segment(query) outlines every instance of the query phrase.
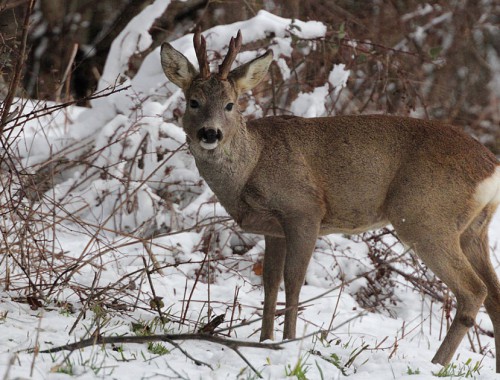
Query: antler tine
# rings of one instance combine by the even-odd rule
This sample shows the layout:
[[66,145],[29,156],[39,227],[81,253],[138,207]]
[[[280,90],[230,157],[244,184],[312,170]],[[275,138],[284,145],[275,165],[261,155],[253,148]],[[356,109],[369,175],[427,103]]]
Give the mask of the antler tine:
[[226,80],[230,71],[231,66],[235,59],[242,45],[242,39],[241,32],[239,29],[236,38],[232,37],[229,44],[229,48],[227,53],[221,65],[219,65],[219,72],[218,74],[220,79]]
[[198,60],[200,72],[200,77],[204,79],[209,79],[210,73],[207,55],[206,50],[206,41],[199,28],[195,32],[193,39],[194,46],[196,55]]

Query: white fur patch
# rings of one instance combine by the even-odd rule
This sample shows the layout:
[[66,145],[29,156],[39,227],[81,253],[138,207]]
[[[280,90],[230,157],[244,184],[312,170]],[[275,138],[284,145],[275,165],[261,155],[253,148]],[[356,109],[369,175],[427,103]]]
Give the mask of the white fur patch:
[[474,195],[475,200],[484,206],[491,203],[496,204],[500,204],[500,166],[498,166],[492,175],[484,180],[477,186],[476,191]]
[[213,143],[208,143],[201,140],[200,142],[200,146],[204,149],[208,150],[212,150],[216,148],[218,145],[218,141],[216,141]]

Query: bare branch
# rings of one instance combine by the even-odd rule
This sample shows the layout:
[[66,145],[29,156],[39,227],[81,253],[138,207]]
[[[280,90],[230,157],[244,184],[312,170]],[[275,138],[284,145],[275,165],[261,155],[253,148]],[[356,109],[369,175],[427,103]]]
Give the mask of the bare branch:
[[276,350],[282,350],[281,343],[262,343],[233,340],[205,334],[164,334],[162,335],[124,336],[108,337],[100,336],[96,336],[73,343],[45,350],[39,351],[37,353],[53,353],[68,350],[72,351],[83,348],[96,345],[109,344],[140,343],[145,343],[158,341],[162,341],[170,344],[179,349],[185,355],[197,364],[202,364],[212,368],[208,363],[201,362],[190,355],[177,344],[173,341],[201,340],[223,345],[235,351],[245,362],[260,379],[262,376],[240,352],[239,348],[243,347],[260,348]]
[[129,335],[108,337],[104,336],[93,337],[76,342],[61,346],[44,350],[40,350],[39,353],[53,353],[68,350],[74,350],[92,346],[97,344],[101,345],[108,344],[116,344],[133,343],[138,344],[161,341],[167,342],[172,341],[200,340],[218,344],[224,345],[232,349],[244,347],[278,350],[282,349],[281,343],[264,343],[244,341],[228,339],[211,335],[203,334],[191,334],[175,334],[145,335],[139,336],[133,335]]

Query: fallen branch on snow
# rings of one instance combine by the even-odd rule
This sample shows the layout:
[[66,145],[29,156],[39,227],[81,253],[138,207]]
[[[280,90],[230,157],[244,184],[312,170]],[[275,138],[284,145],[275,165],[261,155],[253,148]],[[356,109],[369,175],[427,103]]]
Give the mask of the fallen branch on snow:
[[[206,341],[226,346],[238,354],[259,378],[263,377],[241,353],[239,349],[243,347],[272,349],[273,350],[278,350],[282,349],[281,343],[264,343],[235,340],[204,334],[161,334],[163,335],[124,336],[108,337],[99,335],[94,337],[52,348],[38,351],[38,353],[53,353],[67,350],[71,351],[96,345],[110,344],[139,343],[145,343],[161,341],[168,343],[180,349],[180,346],[173,341],[199,340]],[[199,361],[188,354],[184,349],[180,351],[198,365],[205,365],[212,368],[209,364]]]

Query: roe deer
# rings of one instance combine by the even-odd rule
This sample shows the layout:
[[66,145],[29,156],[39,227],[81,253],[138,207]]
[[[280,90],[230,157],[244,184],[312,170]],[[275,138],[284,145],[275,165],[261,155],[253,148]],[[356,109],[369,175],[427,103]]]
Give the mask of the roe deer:
[[231,66],[242,44],[241,33],[231,39],[228,52],[216,75],[210,73],[206,52],[206,41],[198,31],[193,38],[200,69],[199,73],[185,56],[166,42],[161,47],[161,64],[168,79],[183,90],[187,103],[183,124],[190,150],[201,174],[227,211],[245,231],[265,235],[265,248],[263,282],[265,291],[261,340],[272,339],[277,295],[283,274],[286,294],[286,309],[283,339],[295,338],[299,294],[318,235],[342,232],[352,234],[392,224],[402,242],[413,249],[430,269],[452,290],[457,300],[456,315],[447,334],[432,361],[444,365],[449,363],[483,302],[493,323],[496,349],[496,371],[500,373],[500,284],[489,256],[488,225],[500,200],[500,166],[494,155],[478,142],[458,129],[432,121],[382,115],[305,118],[289,116],[266,117],[246,123],[237,106],[239,95],[255,87],[265,76],[273,58],[271,51],[231,71]]

